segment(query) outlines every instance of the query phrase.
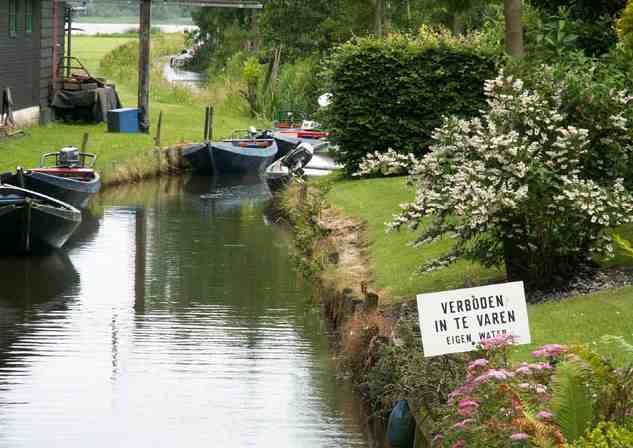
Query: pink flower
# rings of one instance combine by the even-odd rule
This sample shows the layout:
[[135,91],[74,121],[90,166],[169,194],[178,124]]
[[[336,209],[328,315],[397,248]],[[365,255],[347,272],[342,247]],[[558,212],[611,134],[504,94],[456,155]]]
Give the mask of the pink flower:
[[528,383],[522,383],[518,384],[518,387],[523,390],[526,390],[530,389],[530,384]]
[[550,370],[553,368],[549,363],[545,362],[537,363],[533,363],[529,364],[524,362],[520,366],[516,368],[514,372],[518,374],[526,375],[530,375],[533,371],[537,371]]
[[503,335],[498,335],[491,338],[481,340],[480,344],[483,349],[488,351],[496,348],[505,346],[511,344],[515,339],[513,335],[507,334],[501,334]]
[[536,415],[536,417],[542,420],[551,420],[553,416],[553,414],[547,411],[543,410],[541,411],[539,411]]
[[505,380],[509,379],[514,377],[514,373],[504,369],[490,369],[481,375],[475,378],[474,382],[478,384],[486,381],[490,379]]
[[484,358],[480,358],[471,362],[468,366],[468,370],[471,371],[481,367],[485,367],[488,365],[488,361]]
[[567,351],[567,347],[562,345],[556,344],[547,344],[532,352],[532,356],[537,358],[542,357],[555,357]]
[[463,416],[468,417],[472,416],[476,412],[479,407],[478,403],[472,400],[468,399],[462,399],[458,404],[458,413]]
[[536,392],[539,394],[545,394],[547,391],[547,387],[541,384],[537,384],[535,387]]
[[525,433],[521,432],[517,433],[515,433],[510,436],[511,440],[516,441],[528,440],[529,439],[529,435]]
[[549,363],[545,362],[540,362],[542,363],[532,364],[532,365],[535,370],[540,370],[538,371],[546,370],[550,370],[554,368]]
[[465,427],[465,425],[474,421],[473,419],[467,418],[469,419],[465,419],[459,422],[458,422],[451,427],[454,429],[461,429]]
[[524,362],[517,368],[516,368],[514,372],[517,374],[528,375],[532,372],[531,371],[530,366],[526,363]]
[[465,442],[463,439],[459,439],[450,447],[453,448],[462,448],[465,446]]

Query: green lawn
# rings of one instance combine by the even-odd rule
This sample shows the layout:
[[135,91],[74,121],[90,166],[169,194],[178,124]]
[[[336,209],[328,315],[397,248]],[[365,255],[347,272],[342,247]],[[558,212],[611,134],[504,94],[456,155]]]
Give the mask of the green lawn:
[[628,341],[633,343],[633,286],[618,289],[603,291],[598,293],[571,298],[556,302],[528,306],[531,335],[533,341],[532,345],[516,347],[515,358],[529,358],[529,352],[538,346],[548,343],[560,343],[567,344],[590,343],[596,341],[605,334],[624,337]]
[[398,210],[398,205],[412,200],[414,196],[413,190],[406,188],[404,177],[394,178],[387,178],[353,180],[337,179],[328,195],[328,201],[346,214],[360,219],[367,225],[368,247],[371,271],[377,288],[386,289],[394,300],[412,296],[419,293],[464,287],[466,282],[480,283],[503,279],[503,273],[496,269],[487,269],[477,264],[464,261],[455,264],[449,268],[419,275],[415,272],[425,261],[441,255],[451,247],[452,242],[447,239],[417,248],[408,245],[415,239],[416,233],[406,230],[386,234],[385,225]]
[[[451,246],[449,239],[426,246],[416,248],[406,245],[415,238],[414,232],[406,231],[386,234],[385,225],[398,210],[398,205],[413,200],[414,192],[405,185],[405,178],[387,178],[352,180],[331,176],[316,182],[332,182],[327,198],[330,203],[348,215],[358,218],[366,224],[370,264],[375,287],[386,289],[389,293],[388,301],[396,302],[405,298],[412,298],[418,293],[444,290],[463,287],[467,278],[474,284],[493,280],[504,281],[504,276],[501,270],[486,269],[474,264],[461,262],[431,273],[415,274],[415,269],[427,260],[440,254]],[[547,343],[590,343],[605,334],[622,336],[633,343],[633,286],[539,305],[528,306],[533,344],[516,348],[515,358],[526,358],[534,347]],[[631,265],[633,260],[618,252],[616,258],[603,264],[608,265]],[[627,238],[633,238],[633,225],[618,231]]]
[[[161,142],[163,147],[185,141],[199,141],[203,138],[204,109],[207,104],[201,99],[204,95],[177,95],[164,85],[154,83],[151,95],[151,135],[143,134],[108,133],[104,123],[96,125],[55,123],[26,129],[28,137],[0,140],[0,172],[11,171],[18,165],[28,168],[37,164],[42,153],[56,150],[63,146],[72,145],[80,145],[84,133],[88,132],[90,136],[87,150],[96,153],[98,157],[97,166],[107,172],[114,162],[123,162],[154,147],[153,136],[160,110],[164,112]],[[100,59],[111,50],[131,40],[131,37],[109,37],[79,36],[73,40],[74,54],[80,58],[83,63],[94,76],[100,76],[98,69]],[[216,109],[214,124],[214,136],[227,136],[234,129],[247,127],[254,122],[242,113],[220,104]],[[129,78],[115,81],[119,95],[125,107],[135,107],[137,99],[136,81],[137,77],[137,67],[129,67]]]

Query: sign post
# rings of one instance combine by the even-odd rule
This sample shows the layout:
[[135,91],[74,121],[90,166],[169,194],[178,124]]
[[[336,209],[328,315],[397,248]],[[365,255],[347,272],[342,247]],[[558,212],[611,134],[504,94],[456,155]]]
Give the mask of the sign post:
[[523,282],[507,283],[418,295],[417,300],[422,338],[425,357],[464,352],[475,350],[481,341],[502,335],[511,335],[515,344],[527,344],[531,342],[528,317]]

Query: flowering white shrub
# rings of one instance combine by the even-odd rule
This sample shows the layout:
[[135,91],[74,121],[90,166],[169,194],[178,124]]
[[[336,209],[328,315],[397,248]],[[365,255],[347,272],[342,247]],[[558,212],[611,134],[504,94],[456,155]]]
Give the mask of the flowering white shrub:
[[[466,119],[448,118],[442,128],[435,130],[432,149],[413,169],[411,176],[416,188],[415,202],[401,205],[402,211],[389,225],[393,230],[403,226],[424,227],[417,244],[427,243],[448,234],[456,237],[457,243],[451,252],[427,265],[424,269],[432,269],[462,257],[480,260],[487,265],[505,263],[509,279],[521,279],[534,283],[546,283],[569,276],[579,265],[595,255],[611,255],[612,241],[607,229],[633,220],[633,198],[624,186],[623,178],[611,178],[603,172],[600,178],[589,177],[593,167],[587,167],[592,140],[589,130],[571,126],[561,104],[566,85],[544,75],[539,91],[528,90],[521,80],[502,74],[486,83],[485,88],[489,108],[480,118]],[[622,113],[611,117],[618,127],[629,130],[631,125]],[[625,108],[630,99],[625,93],[614,93]],[[628,143],[620,146],[631,158],[633,147]]]
[[353,174],[353,176],[359,176],[382,175],[384,176],[409,174],[413,168],[419,161],[412,153],[405,154],[399,153],[390,148],[387,152],[382,153],[377,151],[366,155],[360,163],[358,171]]

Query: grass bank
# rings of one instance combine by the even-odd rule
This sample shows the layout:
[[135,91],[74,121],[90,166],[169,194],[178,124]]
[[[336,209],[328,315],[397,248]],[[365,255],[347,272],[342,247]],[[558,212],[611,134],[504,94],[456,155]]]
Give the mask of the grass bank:
[[[406,245],[416,237],[412,232],[385,233],[385,225],[398,210],[398,204],[410,201],[414,193],[405,187],[404,178],[386,178],[366,180],[349,180],[336,175],[310,181],[305,188],[295,184],[284,190],[277,198],[282,214],[293,226],[302,270],[318,280],[323,316],[337,332],[339,345],[338,361],[343,371],[352,378],[361,394],[375,414],[387,418],[395,400],[406,398],[419,419],[421,430],[430,425],[422,404],[433,398],[440,399],[460,383],[451,383],[466,364],[462,355],[424,358],[414,294],[505,280],[500,269],[485,269],[473,263],[459,263],[432,274],[414,274],[417,267],[450,246],[451,240],[441,241],[429,247],[415,248]],[[625,287],[527,307],[533,344],[515,347],[510,357],[516,362],[531,359],[530,352],[545,343],[578,344],[593,344],[606,334],[622,337],[629,342],[633,342],[633,287]],[[613,262],[628,263],[632,262],[621,254]]]
[[[97,167],[101,171],[105,183],[119,183],[127,177],[127,170],[131,181],[154,174],[165,166],[166,156],[158,157],[153,138],[160,110],[164,113],[161,136],[161,148],[169,148],[184,142],[198,141],[202,139],[205,107],[209,104],[216,104],[214,127],[214,136],[227,136],[234,129],[247,127],[253,123],[249,117],[222,104],[225,99],[211,91],[203,90],[195,93],[184,87],[173,86],[161,78],[160,67],[164,56],[175,53],[184,45],[183,36],[179,34],[168,35],[158,34],[152,36],[152,52],[153,62],[150,119],[151,134],[130,134],[108,133],[105,124],[78,124],[56,123],[26,129],[27,137],[0,140],[0,172],[11,171],[18,165],[25,167],[37,166],[41,153],[55,151],[63,146],[80,145],[84,133],[89,133],[88,151],[98,155]],[[137,40],[131,37],[110,37],[78,36],[73,41],[74,51],[93,76],[105,76],[115,83],[124,107],[135,107],[137,96]]]
[[[398,205],[412,200],[415,192],[405,185],[405,178],[386,178],[351,180],[336,175],[326,179],[317,180],[316,187],[326,187],[326,202],[344,214],[357,220],[363,227],[372,288],[386,292],[382,295],[383,303],[392,304],[414,299],[417,293],[438,291],[505,280],[502,270],[485,268],[480,265],[463,261],[431,273],[416,273],[417,267],[448,249],[452,243],[450,239],[445,239],[429,245],[415,248],[409,245],[415,238],[415,233],[408,231],[385,233],[385,225],[398,210]],[[590,343],[605,334],[621,336],[633,343],[633,286],[573,297],[556,302],[528,306],[533,344],[517,348],[516,357],[525,357],[534,346],[548,343]],[[633,260],[619,251],[613,260],[602,262],[603,266],[633,266]],[[633,237],[633,228],[629,226],[617,230],[627,238]]]

